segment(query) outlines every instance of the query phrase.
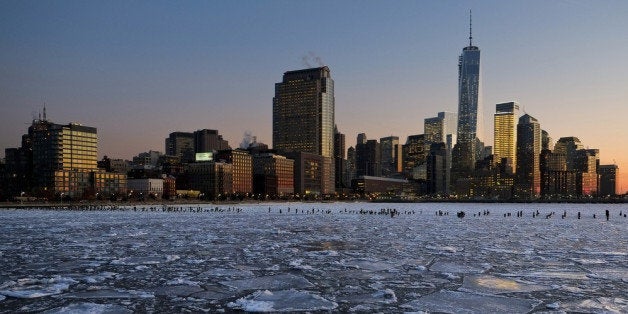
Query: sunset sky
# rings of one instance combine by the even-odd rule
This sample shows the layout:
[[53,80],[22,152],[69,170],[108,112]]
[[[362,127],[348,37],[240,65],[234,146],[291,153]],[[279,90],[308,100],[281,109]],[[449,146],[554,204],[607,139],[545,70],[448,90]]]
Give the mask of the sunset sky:
[[370,140],[396,134],[403,143],[408,135],[423,133],[423,119],[442,111],[457,111],[457,61],[462,48],[468,44],[469,9],[473,10],[473,41],[481,50],[485,143],[492,146],[492,119],[496,102],[519,101],[522,111],[537,118],[553,139],[576,135],[586,147],[600,149],[602,164],[619,164],[623,191],[628,190],[628,1],[249,1],[20,1],[0,0],[0,157],[4,157],[4,148],[18,146],[30,123],[46,103],[49,120],[61,124],[77,122],[98,128],[100,156],[128,159],[141,152],[151,150],[164,151],[164,139],[171,131],[192,131],[205,128],[217,129],[232,146],[237,148],[246,130],[251,132],[262,142],[272,145],[272,101],[275,83],[281,81],[283,72],[323,64],[330,67],[335,84],[336,125],[347,138],[347,147],[355,144],[356,134],[364,132]]

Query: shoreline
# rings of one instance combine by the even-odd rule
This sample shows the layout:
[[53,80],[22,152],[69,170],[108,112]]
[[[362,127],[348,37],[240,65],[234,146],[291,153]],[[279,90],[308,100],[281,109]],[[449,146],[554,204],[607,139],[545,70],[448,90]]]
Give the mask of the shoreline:
[[305,204],[312,203],[375,203],[389,204],[402,203],[410,204],[414,203],[419,204],[432,203],[436,204],[445,203],[463,203],[498,204],[617,204],[619,205],[628,203],[628,199],[593,199],[589,200],[577,199],[571,200],[511,200],[507,201],[495,200],[362,200],[310,201],[280,200],[254,201],[204,201],[200,200],[172,201],[167,200],[163,201],[135,202],[114,202],[106,201],[100,202],[96,201],[90,202],[26,202],[19,203],[15,202],[6,202],[0,203],[0,209],[21,209],[44,208],[65,208],[69,207],[80,208],[115,207],[142,206],[173,206],[196,205],[246,205],[257,204],[262,205],[266,204],[289,203],[301,203]]

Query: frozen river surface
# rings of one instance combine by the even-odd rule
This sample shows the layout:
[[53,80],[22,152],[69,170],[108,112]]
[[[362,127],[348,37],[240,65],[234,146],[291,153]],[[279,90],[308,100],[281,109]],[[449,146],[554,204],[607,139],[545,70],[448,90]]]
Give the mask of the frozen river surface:
[[[628,219],[619,213],[628,213],[627,205],[523,204],[461,204],[284,203],[276,204],[202,206],[202,212],[180,212],[132,211],[93,211],[0,210],[0,312],[82,313],[279,311],[346,312],[532,313],[537,312],[628,313]],[[398,216],[373,214],[383,208],[398,210]],[[456,211],[466,211],[465,218],[457,218]],[[605,209],[610,211],[610,221],[605,219]],[[435,215],[438,210],[450,215]]]

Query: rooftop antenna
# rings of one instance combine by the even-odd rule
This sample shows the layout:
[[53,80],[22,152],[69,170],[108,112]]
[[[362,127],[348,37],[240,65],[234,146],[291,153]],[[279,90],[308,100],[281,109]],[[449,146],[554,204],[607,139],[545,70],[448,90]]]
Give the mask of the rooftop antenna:
[[472,46],[472,13],[471,8],[469,11],[470,15],[469,32],[469,46]]
[[47,121],[46,110],[46,105],[44,102],[43,113],[43,120],[46,121]]

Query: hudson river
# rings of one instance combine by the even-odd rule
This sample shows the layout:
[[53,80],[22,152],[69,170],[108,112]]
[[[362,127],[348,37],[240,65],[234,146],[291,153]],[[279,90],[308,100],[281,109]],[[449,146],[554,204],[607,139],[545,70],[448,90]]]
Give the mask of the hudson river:
[[[262,203],[237,205],[183,205],[173,208],[151,205],[96,211],[34,210],[0,209],[0,312],[92,313],[265,311],[362,312],[532,313],[541,312],[628,313],[628,217],[628,205],[570,204],[458,204],[436,203],[400,204],[366,203]],[[459,211],[466,212],[463,218],[456,217]]]

